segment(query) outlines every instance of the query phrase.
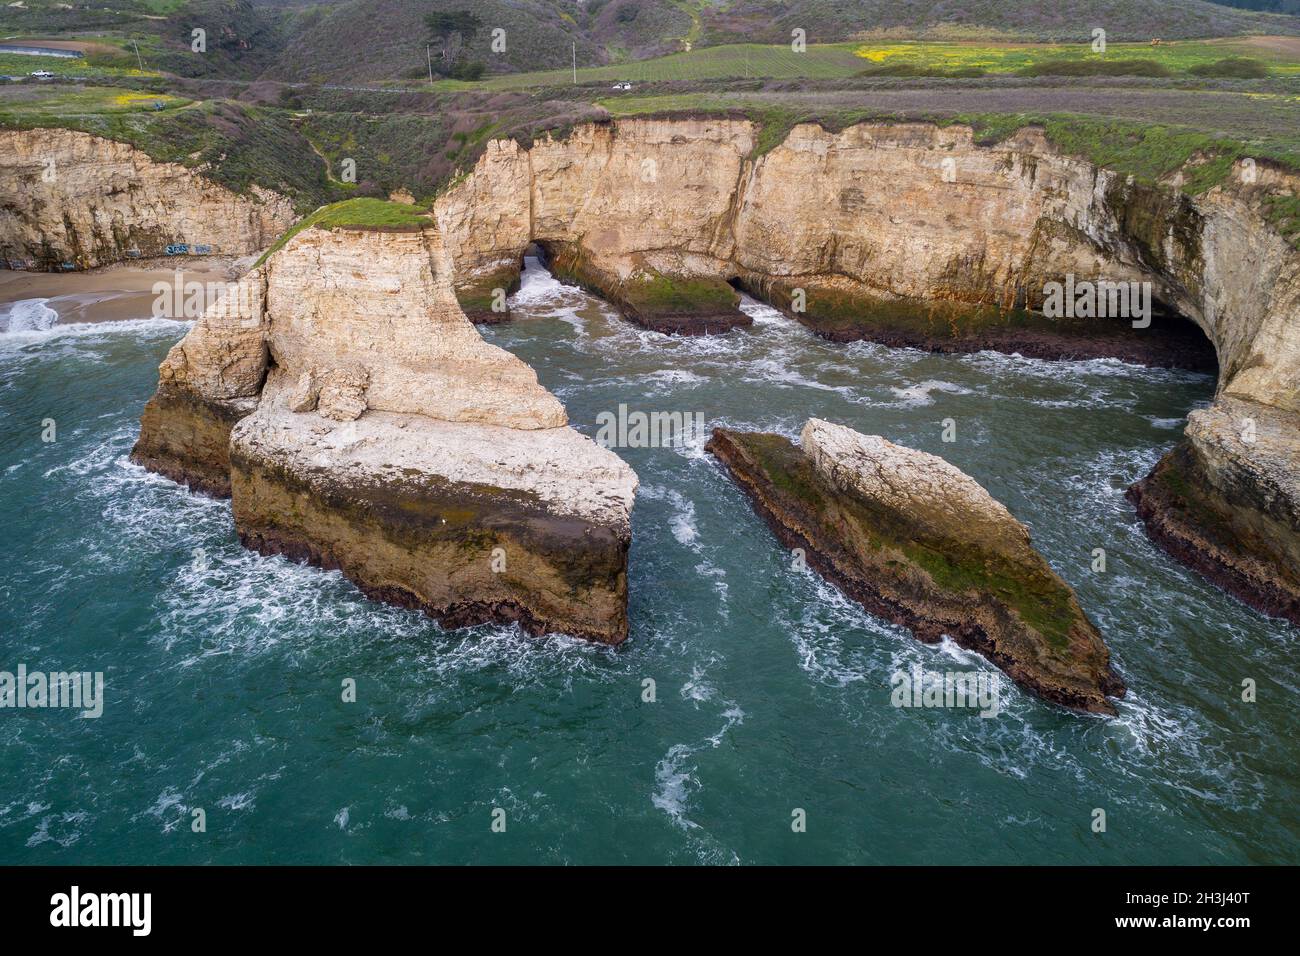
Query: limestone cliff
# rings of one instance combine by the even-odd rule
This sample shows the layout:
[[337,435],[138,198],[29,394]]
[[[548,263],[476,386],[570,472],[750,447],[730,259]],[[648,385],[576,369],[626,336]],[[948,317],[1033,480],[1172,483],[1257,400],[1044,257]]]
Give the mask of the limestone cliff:
[[168,246],[187,245],[191,254],[205,246],[212,254],[244,255],[266,247],[294,221],[294,212],[287,198],[255,187],[251,196],[241,196],[204,178],[200,173],[179,164],[157,162],[132,146],[77,131],[61,129],[0,130],[0,258],[32,262],[34,268],[57,269],[67,262],[82,270],[130,258],[164,255]]
[[532,632],[561,631],[615,644],[626,636],[626,565],[636,476],[620,459],[569,428],[564,409],[522,361],[481,339],[456,302],[440,234],[432,222],[401,231],[306,227],[243,281],[250,289],[242,315],[215,304],[161,363],[159,389],[145,410],[135,460],[208,492],[230,494],[240,541],[257,550],[337,568],[373,597],[418,608],[451,625],[514,620]]
[[[1128,319],[1063,322],[1038,315],[1049,281],[1149,282],[1156,303],[1198,325],[1217,356],[1220,401],[1212,420],[1232,432],[1255,420],[1280,429],[1300,410],[1300,256],[1268,223],[1266,201],[1300,192],[1300,178],[1262,163],[1193,199],[1171,182],[1149,187],[1061,151],[1031,127],[993,145],[980,145],[968,127],[921,124],[863,124],[833,133],[815,125],[797,125],[780,145],[755,158],[756,130],[747,120],[646,120],[582,126],[564,140],[544,139],[527,150],[510,141],[492,143],[471,174],[437,203],[462,300],[480,302],[491,288],[511,286],[528,243],[540,243],[558,273],[607,295],[633,320],[671,332],[727,328],[728,282],[774,304],[826,337],[949,350],[997,349],[1047,357],[1116,357],[1201,368],[1208,360],[1185,323],[1157,316],[1150,329],[1133,328]],[[1258,502],[1255,485],[1270,487],[1267,508],[1233,501],[1215,554],[1192,563],[1218,566],[1214,578],[1251,601],[1252,588],[1233,565],[1270,565],[1278,551],[1260,542],[1295,542],[1300,499],[1269,477],[1300,458],[1294,440],[1269,453],[1244,445],[1215,481],[1191,475],[1213,499]],[[1189,428],[1188,445],[1203,462],[1218,457],[1209,426]],[[1193,509],[1181,508],[1182,544],[1172,549],[1186,558],[1198,521]],[[1261,607],[1295,606],[1300,586],[1273,582],[1287,594],[1253,601]],[[1141,509],[1149,523],[1155,509],[1176,507],[1168,496]]]
[[707,448],[722,462],[784,544],[804,549],[810,565],[876,614],[909,628],[921,640],[935,642],[945,635],[989,658],[1019,683],[1047,699],[1083,711],[1112,714],[1116,711],[1108,697],[1124,696],[1124,684],[1111,667],[1108,650],[1069,587],[1031,546],[1028,530],[974,480],[940,458],[813,418],[804,426],[799,449],[782,436],[716,430]]

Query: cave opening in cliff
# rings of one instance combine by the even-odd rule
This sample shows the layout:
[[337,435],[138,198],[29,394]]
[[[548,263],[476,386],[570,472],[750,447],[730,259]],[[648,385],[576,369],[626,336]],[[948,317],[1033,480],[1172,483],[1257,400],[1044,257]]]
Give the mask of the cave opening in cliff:
[[520,265],[521,269],[525,267],[527,258],[535,258],[540,265],[549,270],[550,252],[544,241],[534,241],[529,243],[525,250],[521,259]]
[[1133,327],[1129,322],[1133,341],[1149,350],[1150,360],[1146,363],[1201,372],[1217,376],[1219,369],[1217,351],[1213,343],[1196,321],[1179,310],[1176,306],[1153,295],[1151,299],[1150,326],[1145,328]]

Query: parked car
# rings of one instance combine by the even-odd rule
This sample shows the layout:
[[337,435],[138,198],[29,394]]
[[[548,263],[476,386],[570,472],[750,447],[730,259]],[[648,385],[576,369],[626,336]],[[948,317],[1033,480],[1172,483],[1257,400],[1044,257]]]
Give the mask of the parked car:
[[51,78],[55,75],[52,72],[44,70],[37,70],[39,71],[34,71],[29,74],[32,77],[44,79],[45,78]]

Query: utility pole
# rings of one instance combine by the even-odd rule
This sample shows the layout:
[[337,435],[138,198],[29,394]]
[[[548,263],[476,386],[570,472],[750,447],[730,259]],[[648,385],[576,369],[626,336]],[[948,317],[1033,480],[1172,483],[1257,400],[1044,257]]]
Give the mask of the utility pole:
[[428,65],[429,81],[432,87],[434,82],[431,63],[431,45],[426,42],[426,54]]
[[137,56],[138,66],[142,73],[143,71],[143,66],[141,57],[138,48],[138,46],[134,38],[132,40],[133,47]]
[[576,40],[572,43],[573,57],[572,61],[573,67],[573,84],[577,86],[576,67]]

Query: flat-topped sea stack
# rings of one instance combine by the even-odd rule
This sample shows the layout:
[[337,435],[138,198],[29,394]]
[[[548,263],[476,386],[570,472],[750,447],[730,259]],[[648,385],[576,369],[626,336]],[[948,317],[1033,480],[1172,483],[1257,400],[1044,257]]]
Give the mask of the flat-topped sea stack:
[[813,418],[803,428],[799,446],[780,435],[716,429],[706,448],[723,463],[785,546],[804,548],[810,565],[876,615],[909,628],[921,641],[936,642],[944,635],[988,658],[1024,687],[1053,702],[1088,713],[1115,714],[1111,698],[1124,696],[1125,685],[1111,665],[1109,651],[1072,591],[1031,545],[1028,530],[969,476],[937,457]]
[[146,410],[134,460],[213,494],[230,493],[239,539],[250,548],[340,570],[371,597],[423,610],[449,626],[516,621],[531,633],[562,632],[614,644],[627,637],[627,559],[636,476],[620,458],[569,428],[563,408],[522,361],[483,340],[456,303],[441,237],[429,216],[396,204],[363,199],[319,211],[243,280],[257,292],[240,297],[253,305],[233,318],[214,306],[162,363],[159,389]]

